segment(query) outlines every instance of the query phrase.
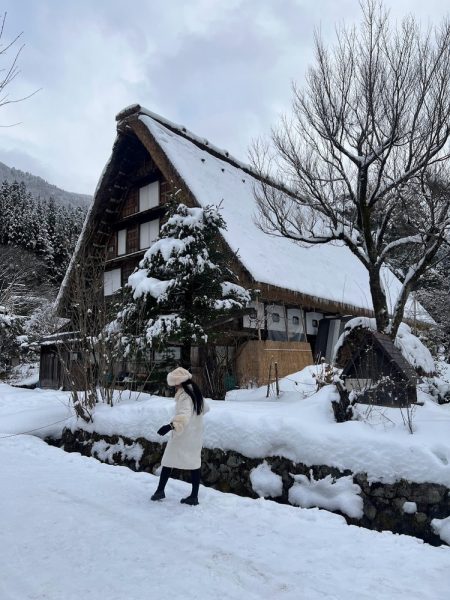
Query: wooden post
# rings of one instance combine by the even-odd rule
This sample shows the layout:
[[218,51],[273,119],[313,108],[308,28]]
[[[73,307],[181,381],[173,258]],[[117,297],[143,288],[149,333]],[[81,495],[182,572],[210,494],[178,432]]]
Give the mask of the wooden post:
[[276,393],[277,399],[279,396],[279,390],[278,373],[278,363],[276,362],[274,363],[275,371],[276,389]]
[[272,362],[271,360],[269,367],[269,371],[268,380],[267,389],[266,398],[270,397],[269,396],[270,389],[271,377]]

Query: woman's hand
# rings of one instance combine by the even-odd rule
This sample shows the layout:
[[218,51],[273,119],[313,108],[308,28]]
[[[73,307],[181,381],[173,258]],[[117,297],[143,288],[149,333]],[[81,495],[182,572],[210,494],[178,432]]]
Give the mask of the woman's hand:
[[162,436],[166,435],[167,433],[173,429],[173,427],[172,423],[162,426],[157,432],[158,434]]

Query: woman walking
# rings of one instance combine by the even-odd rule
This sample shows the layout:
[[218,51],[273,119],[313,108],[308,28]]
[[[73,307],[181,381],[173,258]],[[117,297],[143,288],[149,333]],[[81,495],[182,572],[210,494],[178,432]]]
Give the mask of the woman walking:
[[176,404],[175,415],[169,424],[165,425],[158,430],[158,434],[163,436],[172,431],[171,437],[166,446],[161,463],[162,467],[158,488],[152,496],[151,501],[161,500],[165,498],[165,486],[174,468],[191,471],[192,490],[190,496],[181,499],[181,503],[192,505],[198,505],[198,494],[200,482],[201,453],[203,438],[203,416],[209,409],[198,386],[192,379],[192,375],[186,369],[179,367],[167,374],[167,381],[168,385],[176,388],[175,400]]

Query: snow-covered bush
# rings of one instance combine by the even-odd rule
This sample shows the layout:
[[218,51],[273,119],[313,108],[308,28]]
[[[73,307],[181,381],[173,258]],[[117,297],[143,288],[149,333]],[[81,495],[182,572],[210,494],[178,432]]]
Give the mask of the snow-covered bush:
[[327,385],[333,384],[337,376],[339,376],[340,370],[325,362],[325,359],[322,358],[320,363],[317,368],[317,372],[313,373],[313,377],[316,383],[316,389],[318,390]]
[[450,384],[447,380],[443,378],[438,376],[432,377],[427,377],[423,379],[423,382],[420,387],[426,393],[438,404],[445,404],[450,402]]
[[6,307],[0,306],[0,375],[4,374],[10,369],[14,358],[18,358],[20,354],[28,349],[28,342],[27,338],[23,333],[23,319],[7,311]]

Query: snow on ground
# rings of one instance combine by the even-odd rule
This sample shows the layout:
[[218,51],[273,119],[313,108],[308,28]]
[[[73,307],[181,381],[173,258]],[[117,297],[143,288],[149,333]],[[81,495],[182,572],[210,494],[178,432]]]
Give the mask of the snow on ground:
[[11,373],[8,379],[8,383],[15,385],[18,385],[26,387],[34,387],[38,384],[39,380],[39,361],[34,363],[26,363],[20,364],[13,368]]
[[73,412],[70,402],[70,394],[61,391],[35,389],[31,390],[14,387],[0,383],[0,437],[19,433],[30,432],[40,437],[52,436],[59,437],[63,429],[72,420]]
[[189,484],[172,480],[168,482],[166,500],[158,503],[148,501],[158,482],[154,476],[103,464],[94,459],[66,453],[31,436],[20,436],[0,440],[0,513],[2,517],[0,599],[5,600],[120,600],[158,600],[162,598],[206,600],[217,597],[225,600],[304,599],[313,600],[446,600],[450,595],[450,547],[431,547],[415,538],[371,531],[347,525],[342,517],[316,509],[300,509],[263,500],[251,500],[201,487],[199,507],[182,506],[178,500],[189,492]]
[[[249,457],[263,459],[269,456],[282,456],[309,466],[321,464],[368,474],[369,480],[390,483],[402,478],[417,482],[433,482],[450,486],[450,404],[440,406],[421,394],[424,404],[413,408],[414,435],[409,434],[403,420],[407,415],[398,409],[359,405],[357,410],[358,420],[337,424],[334,419],[331,404],[336,395],[333,386],[327,386],[314,394],[312,368],[307,369],[280,381],[282,393],[278,400],[273,394],[266,400],[266,387],[255,390],[236,390],[229,393],[225,402],[209,400],[211,410],[205,417],[204,447],[235,450]],[[108,435],[118,434],[134,439],[141,437],[154,441],[162,441],[156,431],[173,416],[174,399],[124,392],[117,406],[97,405],[93,424],[76,423],[70,416],[69,393],[46,390],[21,390],[0,384],[0,435],[23,432],[42,427],[34,433],[43,437],[50,435],[58,436],[64,426],[82,426],[86,429]]]

